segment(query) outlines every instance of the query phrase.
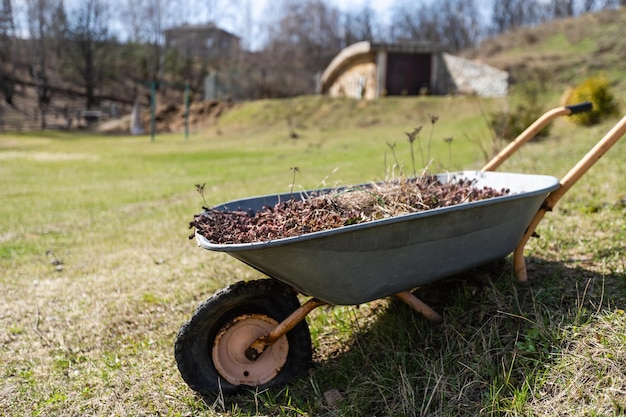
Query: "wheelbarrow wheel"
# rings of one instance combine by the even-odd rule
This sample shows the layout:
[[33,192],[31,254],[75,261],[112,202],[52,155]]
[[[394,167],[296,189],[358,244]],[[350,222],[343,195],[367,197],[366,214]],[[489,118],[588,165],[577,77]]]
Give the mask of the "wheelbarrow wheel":
[[274,344],[268,347],[255,362],[246,358],[245,351],[256,339],[268,333],[300,306],[296,293],[292,289],[273,279],[263,279],[249,282],[239,282],[218,291],[200,306],[188,322],[181,327],[175,343],[175,356],[180,373],[190,388],[202,394],[219,393],[227,394],[235,392],[243,387],[265,388],[283,384],[303,374],[309,369],[312,359],[311,339],[308,327],[304,320]]

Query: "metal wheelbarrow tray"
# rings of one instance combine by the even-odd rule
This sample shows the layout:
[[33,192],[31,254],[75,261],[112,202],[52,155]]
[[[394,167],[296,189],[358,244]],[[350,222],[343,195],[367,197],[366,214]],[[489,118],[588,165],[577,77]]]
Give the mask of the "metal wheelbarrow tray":
[[[227,253],[265,274],[270,278],[236,283],[219,290],[199,307],[178,333],[175,344],[175,357],[182,377],[193,390],[203,394],[236,392],[243,387],[265,388],[286,383],[304,373],[310,367],[312,352],[310,335],[305,318],[315,308],[326,304],[343,305],[358,304],[389,296],[396,296],[430,320],[440,321],[442,316],[412,294],[412,289],[513,253],[514,274],[521,283],[527,280],[524,247],[543,217],[585,172],[614,144],[626,133],[626,116],[619,122],[560,181],[551,176],[492,172],[522,145],[556,117],[590,110],[589,102],[576,105],[556,108],[544,114],[480,170],[438,175],[441,182],[464,178],[475,181],[474,186],[511,190],[508,195],[281,239],[264,242],[240,244],[214,244],[196,232],[197,243],[205,249]],[[307,192],[269,195],[232,201],[213,208],[217,210],[256,210],[293,198],[305,198]],[[297,294],[310,296],[302,305]]]
[[[496,189],[509,188],[510,195],[367,222],[299,236],[258,243],[234,244],[213,244],[196,232],[198,244],[208,250],[225,252],[271,277],[279,280],[301,293],[334,305],[354,305],[393,295],[505,256],[513,251],[531,220],[549,193],[559,187],[558,179],[548,176],[516,174],[478,171],[443,174],[436,176],[441,183],[460,178],[475,181],[474,186],[479,188],[486,186]],[[213,208],[219,210],[238,210],[255,212],[291,198],[304,199],[315,191],[307,191],[300,193],[263,196],[229,202]]]

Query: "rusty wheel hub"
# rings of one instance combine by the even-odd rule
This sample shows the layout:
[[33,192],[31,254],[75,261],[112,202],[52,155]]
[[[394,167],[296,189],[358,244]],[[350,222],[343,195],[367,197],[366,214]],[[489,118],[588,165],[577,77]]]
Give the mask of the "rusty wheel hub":
[[225,380],[234,385],[240,385],[259,386],[272,380],[280,371],[286,363],[289,351],[289,346],[286,335],[282,337],[272,345],[267,347],[257,360],[251,361],[246,357],[245,352],[254,341],[272,331],[279,323],[264,314],[246,314],[237,317],[226,324],[216,336],[212,350],[212,358],[216,369]]

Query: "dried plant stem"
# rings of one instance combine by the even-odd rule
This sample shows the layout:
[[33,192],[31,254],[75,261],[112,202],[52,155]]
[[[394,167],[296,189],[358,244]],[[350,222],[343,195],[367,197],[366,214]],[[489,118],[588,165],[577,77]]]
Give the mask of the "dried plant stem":
[[427,156],[427,160],[431,161],[430,160],[431,147],[434,130],[435,125],[439,119],[439,116],[431,114],[430,113],[431,129],[430,136],[428,141]]
[[396,144],[387,142],[387,144],[391,150],[395,163],[395,165],[399,167],[400,165],[397,158],[395,151],[395,148]]
[[204,191],[206,183],[202,183],[204,184],[195,184],[196,190],[201,196],[203,200],[204,206],[204,207],[208,207],[204,194]]
[[36,309],[35,321],[33,329],[38,336],[42,339],[43,343],[47,346],[51,346],[51,344],[47,338],[39,331],[40,317],[39,311],[39,307],[37,304]]
[[445,139],[444,137],[444,142],[446,142],[448,146],[448,169],[450,172],[451,168],[451,162],[452,146],[451,146],[453,139],[452,137],[446,137]]
[[300,171],[300,168],[296,166],[289,168],[291,169],[293,173],[293,177],[290,189],[290,192],[292,195],[293,198],[293,190],[295,183],[296,177],[296,173]]
[[422,145],[421,140],[418,140],[418,144],[420,152],[421,158],[421,160],[422,166],[426,165],[426,162],[424,152]]
[[[407,139],[409,142],[411,152],[411,156],[413,169],[413,175],[415,178],[416,174],[416,170],[414,152],[414,148],[413,144],[418,137],[422,127],[421,126],[416,128],[411,132],[406,132]],[[420,146],[420,151],[421,149],[421,144]]]
[[416,167],[415,163],[414,150],[413,143],[414,142],[410,141],[411,159],[412,160],[413,174],[414,178],[416,175]]

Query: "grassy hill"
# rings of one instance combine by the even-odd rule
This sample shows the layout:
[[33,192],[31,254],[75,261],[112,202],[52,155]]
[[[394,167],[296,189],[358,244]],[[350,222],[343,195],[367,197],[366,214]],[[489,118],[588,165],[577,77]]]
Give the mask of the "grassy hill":
[[539,26],[519,29],[482,42],[475,50],[466,52],[468,56],[480,60],[497,67],[511,71],[515,79],[524,80],[528,78],[543,78],[549,91],[563,89],[581,81],[587,77],[599,74],[603,74],[612,81],[617,95],[623,97],[626,90],[626,39],[624,35],[624,22],[626,22],[626,7],[615,10],[608,10],[575,18],[559,19]]
[[[447,107],[454,107],[454,116],[463,115],[457,124],[472,125],[485,124],[492,112],[509,109],[513,112],[519,103],[530,103],[540,111],[559,105],[572,87],[590,77],[603,76],[609,81],[612,92],[622,107],[626,106],[626,39],[623,35],[623,26],[626,21],[626,7],[573,18],[556,20],[536,27],[519,29],[484,41],[477,48],[463,53],[466,57],[479,60],[511,72],[511,93],[508,99],[482,103],[477,107],[452,98],[448,101],[393,98],[369,102],[358,102],[351,100],[330,100],[323,97],[303,97],[281,100],[262,100],[237,104],[219,119],[194,117],[197,130],[213,125],[216,130],[234,128],[247,132],[257,132],[272,128],[282,129],[288,136],[293,132],[304,135],[309,128],[325,132],[338,131],[367,127],[370,131],[382,130],[388,133],[387,126],[405,126],[421,122],[425,113],[444,114]],[[180,120],[183,108],[174,116]]]

